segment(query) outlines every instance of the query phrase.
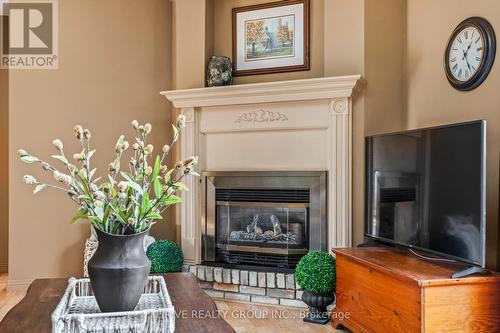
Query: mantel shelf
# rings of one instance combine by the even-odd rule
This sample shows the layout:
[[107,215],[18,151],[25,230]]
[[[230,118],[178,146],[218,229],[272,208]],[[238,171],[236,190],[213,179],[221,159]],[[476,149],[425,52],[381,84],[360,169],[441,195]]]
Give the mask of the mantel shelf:
[[173,103],[173,106],[177,108],[200,107],[216,106],[240,104],[249,104],[292,101],[298,101],[350,97],[357,94],[361,90],[365,84],[364,79],[359,75],[352,75],[348,76],[341,76],[294,80],[248,84],[214,87],[164,91],[160,93]]

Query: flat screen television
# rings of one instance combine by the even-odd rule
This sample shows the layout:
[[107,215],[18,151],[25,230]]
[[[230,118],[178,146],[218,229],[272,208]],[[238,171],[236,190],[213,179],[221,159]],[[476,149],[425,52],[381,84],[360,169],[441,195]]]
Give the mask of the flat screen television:
[[485,263],[485,230],[486,206],[485,202],[486,188],[485,174],[486,154],[486,121],[473,121],[469,122],[367,137],[366,142],[366,210],[365,236],[378,240],[397,244],[429,252],[483,267]]

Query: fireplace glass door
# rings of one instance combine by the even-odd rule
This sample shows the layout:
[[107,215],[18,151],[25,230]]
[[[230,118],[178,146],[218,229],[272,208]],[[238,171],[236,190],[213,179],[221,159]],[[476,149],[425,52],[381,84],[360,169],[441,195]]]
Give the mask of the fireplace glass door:
[[[241,197],[240,191],[235,195],[219,194],[216,203],[216,251],[218,260],[231,263],[261,264],[265,261],[268,266],[270,261],[274,261],[276,266],[292,267],[302,255],[308,252],[309,246],[308,224],[309,218],[309,191],[288,191],[284,194],[280,191],[266,190],[268,191],[250,191],[252,197]],[[292,202],[285,202],[281,199],[288,199]],[[260,201],[251,201],[256,198]]]
[[228,245],[252,247],[263,247],[281,249],[291,248],[300,249],[307,249],[306,223],[308,214],[308,204],[265,203],[239,202],[217,202],[218,222],[218,244]]

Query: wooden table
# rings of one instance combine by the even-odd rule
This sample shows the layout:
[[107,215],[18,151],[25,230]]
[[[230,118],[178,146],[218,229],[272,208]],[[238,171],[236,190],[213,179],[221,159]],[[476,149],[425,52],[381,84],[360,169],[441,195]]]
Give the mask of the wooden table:
[[[211,298],[198,286],[196,278],[190,273],[169,273],[164,276],[172,302],[178,315],[176,319],[176,333],[216,332],[221,333],[234,332],[233,328],[222,318],[210,315],[217,312],[217,307]],[[0,333],[52,333],[51,314],[63,295],[68,283],[68,279],[37,279],[31,285],[24,299],[8,312],[0,324]]]

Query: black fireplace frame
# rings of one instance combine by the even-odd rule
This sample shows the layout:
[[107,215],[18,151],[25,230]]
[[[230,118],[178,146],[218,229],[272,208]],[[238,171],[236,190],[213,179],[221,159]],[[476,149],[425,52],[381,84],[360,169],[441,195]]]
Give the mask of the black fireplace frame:
[[[202,172],[201,211],[201,232],[202,236],[201,247],[202,261],[206,263],[213,263],[217,261],[216,254],[216,201],[215,192],[216,188],[235,188],[246,189],[250,188],[267,189],[309,189],[309,210],[308,251],[327,251],[327,171],[321,171],[218,171],[216,172]],[[300,255],[305,253],[294,253],[292,248],[289,253],[279,253],[283,255]]]

